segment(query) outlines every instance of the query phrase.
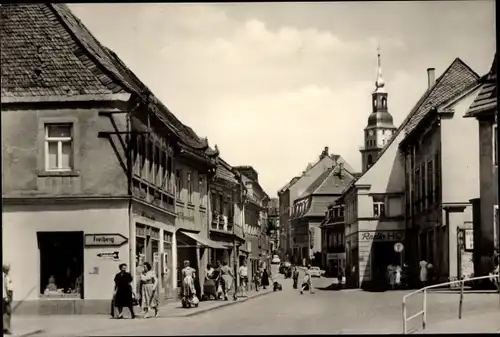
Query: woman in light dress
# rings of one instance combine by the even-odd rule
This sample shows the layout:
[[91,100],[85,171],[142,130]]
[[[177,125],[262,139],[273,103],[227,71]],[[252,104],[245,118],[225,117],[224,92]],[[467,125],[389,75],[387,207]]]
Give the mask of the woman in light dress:
[[396,286],[400,287],[401,286],[402,268],[400,265],[397,265],[395,268],[395,280]]
[[391,288],[392,289],[393,289],[394,291],[396,282],[395,271],[395,267],[393,264],[389,264],[387,267],[387,272],[386,276],[389,284]]
[[196,271],[194,268],[190,267],[190,263],[187,259],[185,262],[184,260],[184,267],[181,272],[183,279],[183,295],[187,298],[196,294],[196,292],[194,282],[195,275]]
[[428,262],[424,260],[423,260],[419,262],[420,269],[420,273],[419,277],[422,287],[425,287],[427,282],[428,272],[427,268],[428,266]]
[[154,316],[157,317],[159,313],[158,310],[159,303],[157,289],[158,284],[158,280],[149,262],[144,262],[144,270],[140,278],[141,286],[142,294],[141,292],[142,306],[143,310],[145,314],[144,318],[151,318],[151,311],[154,311]]
[[221,272],[221,278],[222,276],[224,287],[223,285],[224,299],[226,301],[228,300],[228,296],[227,296],[230,290],[232,290],[232,286],[234,277],[233,273],[231,269],[228,265],[227,261],[223,261],[222,263]]

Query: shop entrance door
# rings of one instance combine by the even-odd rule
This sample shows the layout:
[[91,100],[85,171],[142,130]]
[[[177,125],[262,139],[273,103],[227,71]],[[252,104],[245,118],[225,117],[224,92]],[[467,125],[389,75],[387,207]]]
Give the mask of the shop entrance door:
[[371,268],[372,274],[372,279],[375,283],[380,285],[389,283],[386,277],[387,273],[387,266],[390,264],[397,265],[400,263],[399,255],[394,250],[394,242],[374,242],[372,248],[372,264]]
[[84,231],[80,232],[37,232],[38,247],[40,252],[40,293],[50,297],[52,295],[61,296],[57,293],[63,292],[69,296],[73,295],[78,298],[83,298],[83,281],[84,275],[83,271],[84,263]]

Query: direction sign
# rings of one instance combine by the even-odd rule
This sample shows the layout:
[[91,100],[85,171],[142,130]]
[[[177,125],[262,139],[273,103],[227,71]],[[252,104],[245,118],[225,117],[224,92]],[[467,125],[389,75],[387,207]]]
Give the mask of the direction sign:
[[404,249],[404,245],[402,243],[398,242],[394,244],[394,251],[398,253],[401,253]]
[[99,253],[98,252],[97,257],[106,258],[110,258],[115,260],[119,260],[119,252],[117,251],[113,251],[115,252],[105,252]]
[[128,238],[120,234],[85,234],[85,247],[120,247],[128,242]]

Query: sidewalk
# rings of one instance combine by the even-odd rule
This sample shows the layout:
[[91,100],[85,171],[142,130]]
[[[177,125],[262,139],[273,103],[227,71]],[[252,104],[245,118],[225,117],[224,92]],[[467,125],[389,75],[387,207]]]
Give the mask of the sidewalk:
[[[14,336],[25,337],[40,334],[53,336],[57,335],[62,336],[69,336],[84,335],[93,332],[110,329],[123,326],[123,320],[112,319],[106,315],[59,315],[19,316],[13,315],[12,322]],[[179,301],[169,303],[161,307],[159,318],[151,318],[154,319],[163,319],[175,317],[188,317],[197,315],[224,307],[244,302],[273,292],[272,286],[265,290],[253,291],[248,292],[248,298],[239,298],[235,301],[230,297],[228,301],[219,300],[217,301],[201,301],[198,308],[183,309],[179,299]],[[138,319],[134,320],[125,319],[132,324],[143,324],[147,322],[138,315]],[[124,309],[124,314],[128,315],[127,309]],[[139,309],[136,306],[136,313]]]
[[423,331],[416,332],[416,334],[425,334],[448,333],[496,333],[500,332],[500,310],[495,312],[492,312],[467,316],[463,317],[461,320],[457,318],[428,324],[427,328]]

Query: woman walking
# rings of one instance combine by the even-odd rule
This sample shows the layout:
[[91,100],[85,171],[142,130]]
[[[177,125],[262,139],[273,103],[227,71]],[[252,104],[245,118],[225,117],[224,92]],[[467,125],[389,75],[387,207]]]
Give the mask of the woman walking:
[[196,288],[195,290],[194,280],[196,271],[194,268],[190,267],[190,263],[187,259],[184,262],[184,267],[181,272],[183,279],[183,294],[186,299],[188,299],[196,295]]
[[269,286],[269,275],[266,268],[263,268],[261,284],[262,284],[263,289],[266,289],[267,286]]
[[141,294],[143,310],[145,314],[144,318],[151,318],[151,311],[154,311],[154,316],[157,317],[159,312],[158,311],[158,296],[157,292],[158,280],[149,262],[144,262],[144,270],[141,276],[141,282],[142,294]]
[[223,282],[223,290],[224,300],[226,301],[228,300],[228,296],[227,296],[232,287],[234,277],[233,273],[231,269],[226,261],[223,261],[222,264],[221,271],[221,275]]
[[133,308],[133,297],[132,286],[131,284],[133,280],[131,274],[127,272],[127,265],[123,263],[119,265],[120,272],[115,275],[114,281],[115,285],[114,300],[114,306],[118,308],[118,319],[123,319],[123,307],[127,307],[131,314],[131,318],[134,319],[135,315]]

